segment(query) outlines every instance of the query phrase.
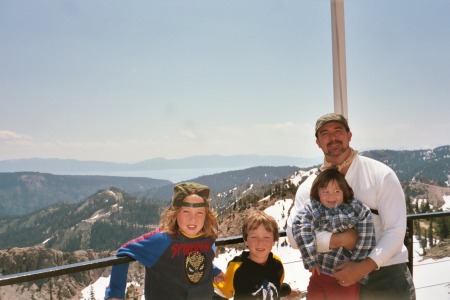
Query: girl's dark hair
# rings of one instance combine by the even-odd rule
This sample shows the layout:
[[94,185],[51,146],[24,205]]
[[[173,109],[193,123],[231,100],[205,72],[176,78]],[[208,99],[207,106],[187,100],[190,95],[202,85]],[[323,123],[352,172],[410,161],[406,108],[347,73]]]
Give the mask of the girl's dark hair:
[[343,174],[340,173],[337,169],[333,168],[329,168],[319,173],[313,183],[310,193],[310,198],[319,201],[319,190],[322,188],[326,188],[331,181],[335,181],[343,192],[343,199],[344,203],[350,203],[353,198],[354,200],[354,193],[352,188],[350,187]]

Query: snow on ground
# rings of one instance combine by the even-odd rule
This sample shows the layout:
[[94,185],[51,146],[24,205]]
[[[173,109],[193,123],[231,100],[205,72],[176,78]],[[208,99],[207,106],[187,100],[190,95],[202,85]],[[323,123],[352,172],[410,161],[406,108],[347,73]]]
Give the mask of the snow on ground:
[[82,290],[82,298],[80,299],[90,299],[91,293],[91,287],[96,299],[104,299],[105,291],[105,290],[109,283],[109,276],[107,277],[101,277],[93,284],[89,286]]
[[450,210],[450,196],[443,196],[443,200],[445,201],[444,205],[442,206],[442,210],[445,211]]
[[[423,260],[420,254],[422,254],[421,246],[416,237],[414,237],[413,245],[414,249],[414,263],[413,274],[416,291],[417,300],[433,299],[450,300],[450,282],[448,273],[450,269],[450,256],[440,260],[429,259]],[[289,246],[281,246],[287,238],[283,237],[273,248],[273,252],[279,256],[284,263],[285,271],[285,282],[290,284],[292,288],[305,291],[308,284],[310,273],[302,265],[300,251]],[[277,221],[280,227],[283,228],[287,218],[287,212],[292,203],[292,199],[279,200],[272,206],[266,209],[265,212],[274,217]],[[213,262],[225,272],[228,261],[240,253],[232,248],[226,248],[225,253],[218,256]],[[105,289],[108,284],[109,278],[102,277],[92,285],[97,299],[103,299]],[[82,291],[83,295],[83,299],[90,299],[90,285]],[[446,210],[450,209],[450,195],[443,198],[448,206]]]
[[416,289],[416,295],[418,300],[425,299],[450,299],[450,282],[449,278],[450,262],[450,257],[438,260],[431,259],[429,258],[424,260],[421,256],[423,252],[421,248],[420,243],[416,235],[413,238],[413,247],[414,251],[413,256],[413,277]]

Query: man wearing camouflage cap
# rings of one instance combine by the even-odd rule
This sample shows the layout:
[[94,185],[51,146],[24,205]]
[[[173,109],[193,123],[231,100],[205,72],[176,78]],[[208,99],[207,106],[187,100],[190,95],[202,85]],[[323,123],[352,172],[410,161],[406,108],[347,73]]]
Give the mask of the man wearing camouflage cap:
[[[316,143],[324,154],[324,161],[320,171],[332,167],[337,167],[354,191],[355,198],[359,199],[371,209],[374,222],[377,244],[367,258],[359,262],[347,262],[337,267],[334,276],[340,285],[347,286],[354,284],[365,275],[369,274],[369,283],[361,286],[360,299],[415,299],[415,290],[409,270],[406,263],[408,259],[408,251],[403,244],[406,228],[406,207],[404,194],[398,178],[392,169],[380,162],[360,155],[349,146],[352,136],[348,122],[344,116],[334,113],[329,113],[318,118],[315,128]],[[358,237],[355,231],[351,229],[342,233],[316,232],[318,252],[327,252],[331,249],[343,247],[352,250],[355,246]],[[293,223],[297,214],[302,215],[304,203],[308,200],[312,183],[318,174],[313,174],[306,179],[297,190],[294,206],[291,211],[288,221],[286,230],[291,246],[298,248],[291,228],[299,225]]]

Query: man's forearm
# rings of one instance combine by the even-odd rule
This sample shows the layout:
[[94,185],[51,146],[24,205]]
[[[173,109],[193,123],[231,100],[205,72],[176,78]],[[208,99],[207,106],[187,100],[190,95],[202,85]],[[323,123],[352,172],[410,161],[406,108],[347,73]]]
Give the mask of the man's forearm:
[[358,237],[358,236],[357,232],[353,229],[348,229],[344,232],[340,233],[333,233],[331,236],[329,244],[329,248],[332,249],[336,249],[342,247],[343,247],[349,250],[353,250],[355,247]]

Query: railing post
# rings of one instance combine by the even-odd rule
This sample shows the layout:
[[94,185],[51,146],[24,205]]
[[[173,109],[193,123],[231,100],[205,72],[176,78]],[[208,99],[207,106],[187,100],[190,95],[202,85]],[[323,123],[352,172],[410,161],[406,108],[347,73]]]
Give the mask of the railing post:
[[407,218],[407,224],[409,243],[406,245],[408,250],[408,267],[412,277],[413,275],[413,247],[414,225],[413,221],[414,222],[413,218]]

